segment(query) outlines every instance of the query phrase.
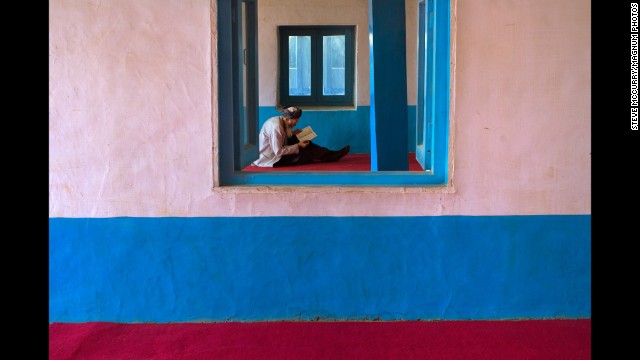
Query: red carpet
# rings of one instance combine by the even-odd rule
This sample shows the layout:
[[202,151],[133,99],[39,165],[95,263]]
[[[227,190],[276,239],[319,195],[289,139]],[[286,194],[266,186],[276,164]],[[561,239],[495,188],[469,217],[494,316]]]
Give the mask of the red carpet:
[[215,323],[135,324],[103,323],[55,323],[49,325],[49,359],[305,359],[493,359],[591,359],[591,319],[580,320],[479,321],[454,321],[350,322],[299,322]]
[[[244,168],[243,171],[325,171],[370,171],[370,154],[347,154],[337,162],[331,163],[317,163],[293,166],[272,168],[273,167],[258,167],[250,165]],[[409,171],[423,171],[423,169],[417,161],[415,157],[415,153],[409,153]]]

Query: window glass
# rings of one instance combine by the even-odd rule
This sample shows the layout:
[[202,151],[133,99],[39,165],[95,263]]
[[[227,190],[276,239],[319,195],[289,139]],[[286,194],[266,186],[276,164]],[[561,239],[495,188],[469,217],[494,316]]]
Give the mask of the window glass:
[[323,95],[345,95],[345,35],[338,35],[336,36],[323,36]]
[[311,36],[289,36],[289,96],[311,96]]

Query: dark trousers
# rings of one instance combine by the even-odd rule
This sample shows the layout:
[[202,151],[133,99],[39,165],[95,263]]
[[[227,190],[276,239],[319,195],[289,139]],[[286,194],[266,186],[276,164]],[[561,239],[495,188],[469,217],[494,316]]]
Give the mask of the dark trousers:
[[[322,161],[327,156],[335,152],[318,145],[310,141],[306,148],[299,148],[299,153],[282,156],[280,160],[273,165],[275,167],[296,165],[307,164],[316,161]],[[297,144],[300,140],[294,135],[287,139],[287,145]]]

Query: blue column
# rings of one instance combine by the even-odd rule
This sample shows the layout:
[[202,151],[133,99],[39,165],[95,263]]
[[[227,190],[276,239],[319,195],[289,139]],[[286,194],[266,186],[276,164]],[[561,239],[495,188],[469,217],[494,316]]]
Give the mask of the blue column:
[[369,0],[370,95],[371,159],[371,171],[408,171],[408,149],[407,96],[405,1],[391,0]]

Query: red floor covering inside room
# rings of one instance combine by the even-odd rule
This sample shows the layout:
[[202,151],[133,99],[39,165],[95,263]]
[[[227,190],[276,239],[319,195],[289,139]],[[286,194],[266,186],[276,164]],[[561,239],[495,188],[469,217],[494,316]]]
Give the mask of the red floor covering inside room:
[[54,323],[49,325],[49,359],[284,359],[493,359],[591,359],[591,319],[578,320],[475,321],[409,321],[387,322],[291,322],[132,324],[110,323]]
[[[259,171],[263,172],[272,171],[371,171],[370,160],[370,154],[347,154],[337,162],[327,163],[315,162],[317,163],[283,167],[259,167],[250,165],[244,168],[243,171]],[[408,153],[409,163],[409,171],[423,171],[423,169],[417,161],[414,153]]]

